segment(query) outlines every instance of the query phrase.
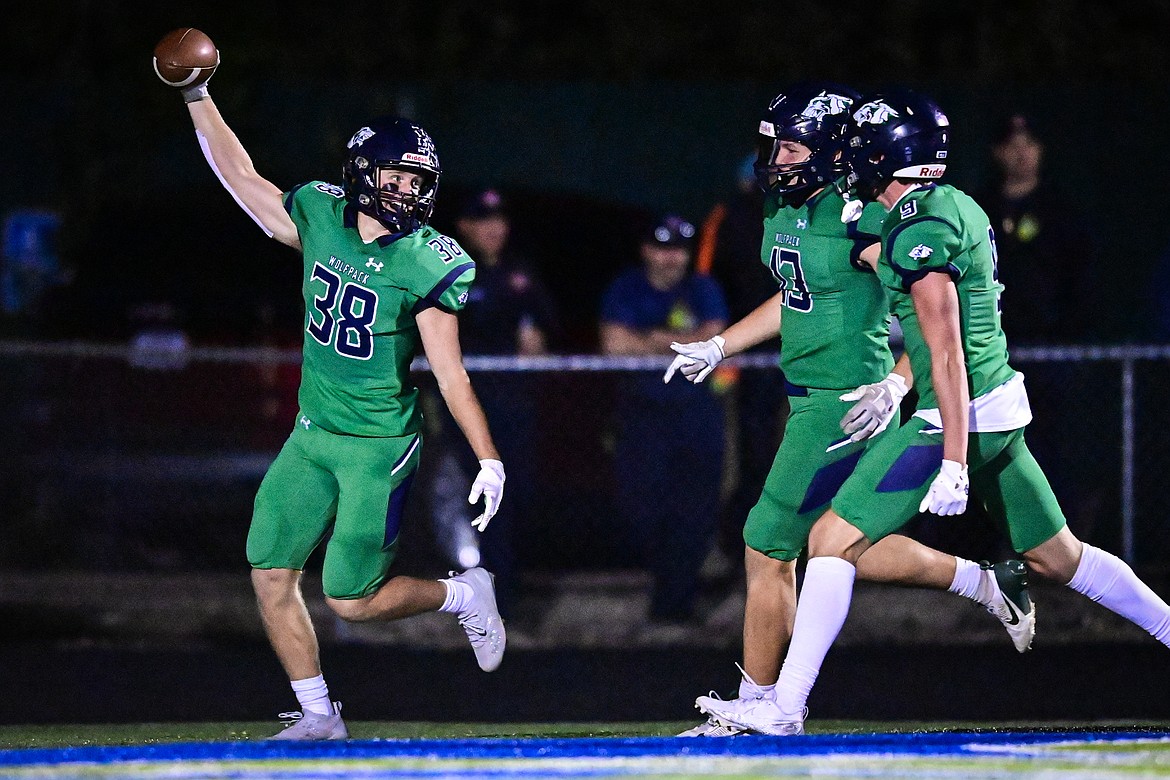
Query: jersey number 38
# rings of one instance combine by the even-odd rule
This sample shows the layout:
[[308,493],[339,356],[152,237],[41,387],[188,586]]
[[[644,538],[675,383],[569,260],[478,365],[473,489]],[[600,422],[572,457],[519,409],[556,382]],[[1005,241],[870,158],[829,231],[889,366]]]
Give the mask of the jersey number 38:
[[308,315],[307,332],[319,343],[326,346],[332,345],[337,353],[344,357],[362,360],[371,359],[373,352],[373,335],[372,328],[377,310],[378,299],[375,292],[353,282],[343,283],[339,275],[319,264],[315,264],[310,277],[310,284],[324,284],[323,294],[314,296]]

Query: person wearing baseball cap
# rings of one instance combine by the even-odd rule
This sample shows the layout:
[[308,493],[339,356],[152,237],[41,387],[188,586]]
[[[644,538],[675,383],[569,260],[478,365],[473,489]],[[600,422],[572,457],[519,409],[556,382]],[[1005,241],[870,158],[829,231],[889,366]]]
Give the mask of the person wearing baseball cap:
[[[614,418],[614,471],[618,526],[612,530],[654,576],[647,631],[678,632],[694,615],[700,568],[712,542],[718,507],[723,457],[724,419],[722,404],[709,385],[663,384],[659,369],[613,375],[619,380]],[[669,344],[709,339],[727,326],[728,310],[720,286],[708,276],[691,272],[697,228],[678,214],[666,214],[652,221],[639,237],[639,265],[618,275],[603,295],[600,330],[602,352],[616,356],[659,356],[669,353]],[[685,425],[687,434],[680,437],[678,428]]]
[[[532,375],[506,371],[478,373],[474,383],[484,412],[506,422],[497,433],[496,446],[516,459],[508,463],[517,489],[509,493],[509,503],[482,535],[467,534],[469,505],[459,494],[459,486],[476,461],[458,433],[454,420],[440,411],[436,441],[440,464],[431,485],[436,537],[452,562],[465,566],[481,557],[496,575],[496,599],[502,616],[513,616],[520,579],[515,572],[514,528],[522,528],[533,507],[531,488],[537,484],[531,444],[536,440],[538,386]],[[512,224],[505,199],[497,188],[487,187],[471,191],[459,203],[453,231],[462,249],[476,261],[476,280],[459,320],[463,352],[468,355],[544,355],[559,334],[557,306],[533,266],[511,246]]]

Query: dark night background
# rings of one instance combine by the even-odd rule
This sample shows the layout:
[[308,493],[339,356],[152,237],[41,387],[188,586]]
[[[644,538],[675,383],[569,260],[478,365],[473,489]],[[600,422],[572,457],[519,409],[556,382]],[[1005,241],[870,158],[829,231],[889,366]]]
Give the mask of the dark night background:
[[[273,386],[291,396],[297,367],[208,361],[177,371],[147,371],[106,355],[18,354],[25,338],[127,344],[142,305],[168,304],[195,346],[299,345],[301,334],[300,271],[294,252],[266,238],[225,192],[202,158],[180,96],[155,78],[150,52],[166,31],[192,25],[211,35],[223,57],[210,92],[263,175],[284,189],[312,178],[338,182],[346,140],[372,116],[399,112],[423,124],[434,137],[444,170],[433,223],[449,232],[461,194],[498,185],[510,203],[514,239],[544,276],[565,317],[562,352],[594,352],[601,291],[621,267],[635,261],[638,237],[651,213],[674,210],[696,222],[733,191],[736,168],[754,145],[759,114],[774,94],[798,79],[833,79],[867,90],[898,83],[934,95],[954,127],[947,181],[975,194],[991,183],[989,144],[1004,115],[1025,110],[1046,146],[1046,174],[1099,244],[1097,286],[1083,307],[1089,343],[1149,342],[1158,339],[1153,295],[1169,245],[1170,1],[1000,0],[986,3],[892,0],[863,3],[529,2],[374,3],[80,0],[10,8],[0,28],[0,216],[20,208],[48,208],[61,214],[60,257],[73,274],[39,319],[0,321],[0,336],[18,346],[0,379],[5,468],[0,468],[0,668],[30,670],[0,706],[0,722],[266,716],[291,702],[256,621],[241,549],[255,487],[289,427],[258,414]],[[1001,635],[982,645],[943,631],[891,648],[860,643],[838,654],[815,703],[820,717],[1166,717],[1164,651],[1145,635],[1124,635],[1081,599],[1066,609],[1042,589],[1046,604],[1037,650],[1019,663]],[[471,666],[461,634],[454,652],[349,645],[338,629],[325,638],[359,717],[689,718],[692,697],[710,685],[734,684],[738,618],[706,649],[522,650],[501,675],[464,684]],[[571,615],[579,592],[555,579],[570,568],[605,568],[607,515],[604,407],[610,375],[564,373],[536,378],[545,416],[538,444],[545,501],[525,531],[527,564],[555,570],[532,599],[542,611],[555,596]],[[1117,362],[1024,366],[1049,414],[1046,448],[1065,489],[1105,486],[1072,510],[1088,518],[1082,537],[1117,553],[1121,387]],[[1147,360],[1137,373],[1138,565],[1164,595],[1170,546],[1163,496],[1166,362]],[[637,690],[652,685],[670,696],[654,702]],[[639,613],[625,627],[641,632]]]
[[801,78],[832,78],[866,89],[899,82],[935,95],[954,123],[951,182],[974,193],[987,182],[989,133],[1007,110],[1031,113],[1047,146],[1047,173],[1082,213],[1100,242],[1106,280],[1093,304],[1091,336],[1110,341],[1148,338],[1146,288],[1156,258],[1170,242],[1161,193],[1170,171],[1164,136],[1170,117],[1165,92],[1170,5],[1162,2],[1030,2],[967,4],[917,1],[831,5],[736,2],[722,4],[471,2],[365,4],[182,2],[159,4],[77,2],[24,7],[0,30],[0,97],[7,109],[0,131],[1,209],[46,205],[64,214],[63,258],[78,274],[39,329],[44,335],[119,338],[127,334],[126,310],[137,302],[172,301],[197,343],[250,343],[261,306],[272,306],[295,338],[300,309],[289,251],[266,239],[236,207],[203,163],[180,98],[156,79],[149,65],[152,46],[169,29],[192,24],[210,34],[223,55],[211,92],[262,173],[283,188],[314,177],[337,181],[345,139],[371,115],[398,111],[423,123],[436,139],[444,171],[435,223],[448,229],[457,197],[469,187],[496,184],[512,197],[516,239],[540,267],[565,307],[571,350],[589,350],[602,285],[634,254],[634,239],[649,211],[674,210],[696,221],[731,189],[736,164],[752,146],[759,110],[786,84]]

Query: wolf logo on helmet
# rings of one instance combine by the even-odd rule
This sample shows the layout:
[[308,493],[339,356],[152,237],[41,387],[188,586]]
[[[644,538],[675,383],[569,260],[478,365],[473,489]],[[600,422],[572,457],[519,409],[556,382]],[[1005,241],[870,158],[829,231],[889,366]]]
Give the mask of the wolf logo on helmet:
[[[814,192],[840,177],[844,172],[844,154],[849,124],[849,108],[861,97],[854,91],[844,86],[828,83],[800,84],[778,95],[771,101],[759,126],[759,144],[757,160],[754,167],[758,185],[767,193],[779,196],[784,205],[801,205]],[[809,156],[801,162],[777,163],[777,154],[785,141],[798,143],[809,149]]]
[[853,103],[852,99],[843,95],[833,94],[824,91],[819,95],[813,98],[801,113],[802,117],[820,120],[826,115],[845,113]]
[[949,129],[949,120],[939,107],[930,99],[907,90],[900,89],[869,97],[853,115],[853,125],[849,142],[849,183],[863,201],[873,201],[893,179],[928,180],[942,178],[948,166],[939,160],[947,160]]
[[351,149],[356,146],[360,146],[375,134],[371,128],[367,127],[364,127],[357,131],[347,144],[347,148]]
[[871,101],[860,107],[854,114],[854,120],[859,124],[869,123],[874,124],[880,124],[884,123],[892,117],[896,117],[900,114],[881,100],[876,101]]
[[[394,234],[406,235],[427,224],[433,211],[441,170],[433,141],[428,133],[420,126],[404,118],[386,117],[375,121],[357,131],[347,145],[349,152],[343,168],[343,183],[346,198],[364,213],[376,219]],[[393,180],[395,172],[414,174],[410,190],[403,190]]]

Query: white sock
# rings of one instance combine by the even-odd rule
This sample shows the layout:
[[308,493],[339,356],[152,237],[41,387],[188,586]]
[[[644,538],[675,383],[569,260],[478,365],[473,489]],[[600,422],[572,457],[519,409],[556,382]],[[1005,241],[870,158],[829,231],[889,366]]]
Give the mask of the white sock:
[[989,606],[994,595],[993,576],[990,572],[982,569],[978,563],[956,556],[956,571],[948,592],[963,596],[985,606]]
[[1170,606],[1136,576],[1130,567],[1116,556],[1087,544],[1083,544],[1081,559],[1075,574],[1067,586],[1138,625],[1163,644],[1170,647]]
[[312,678],[291,681],[292,688],[301,706],[303,711],[324,715],[331,715],[333,710],[328,689],[322,674]]
[[768,698],[774,695],[776,682],[769,685],[761,685],[755,682],[741,667],[741,681],[739,687],[739,699],[746,699]]
[[776,686],[776,701],[783,713],[796,716],[802,713],[827,652],[839,633],[848,615],[856,572],[855,566],[847,561],[834,557],[819,557],[808,560],[803,586],[799,595],[792,640]]
[[445,601],[438,611],[455,614],[459,614],[467,609],[473,595],[473,590],[469,584],[451,579],[439,579],[446,589]]

